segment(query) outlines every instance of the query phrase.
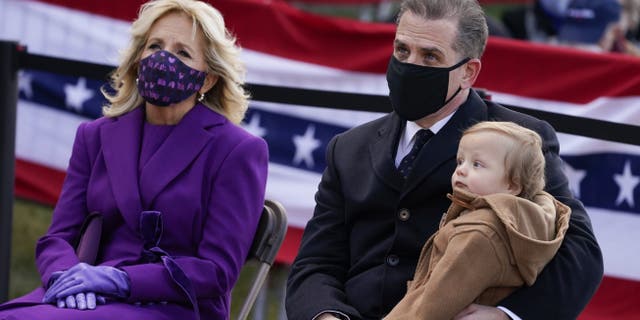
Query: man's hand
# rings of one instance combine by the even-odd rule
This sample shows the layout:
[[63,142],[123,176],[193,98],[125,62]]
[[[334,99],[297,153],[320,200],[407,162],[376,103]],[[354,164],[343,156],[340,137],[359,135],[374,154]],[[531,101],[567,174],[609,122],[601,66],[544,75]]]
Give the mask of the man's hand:
[[509,316],[501,310],[497,308],[483,305],[475,304],[471,304],[460,312],[454,319],[455,320],[510,320]]

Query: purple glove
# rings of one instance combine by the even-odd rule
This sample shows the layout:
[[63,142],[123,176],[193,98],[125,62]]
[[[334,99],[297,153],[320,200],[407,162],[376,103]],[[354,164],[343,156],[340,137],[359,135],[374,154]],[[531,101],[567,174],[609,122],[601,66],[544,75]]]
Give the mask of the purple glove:
[[50,288],[60,276],[64,274],[65,271],[56,271],[52,273],[49,279],[47,286],[47,288]]
[[79,263],[66,271],[61,275],[45,293],[43,300],[44,303],[52,303],[59,299],[80,293],[84,293],[91,292],[121,298],[127,297],[129,293],[129,280],[128,276],[125,272],[113,267],[105,266],[92,266],[85,263]]
[[79,293],[75,295],[71,295],[65,298],[57,299],[57,308],[65,308],[83,310],[87,309],[91,310],[95,309],[97,304],[106,304],[106,299],[101,296],[97,296],[92,291],[87,293]]

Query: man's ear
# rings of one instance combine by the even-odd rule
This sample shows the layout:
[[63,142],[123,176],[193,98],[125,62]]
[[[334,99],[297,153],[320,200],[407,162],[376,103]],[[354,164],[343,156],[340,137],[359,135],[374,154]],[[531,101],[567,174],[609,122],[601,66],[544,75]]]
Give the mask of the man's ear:
[[475,82],[480,72],[481,68],[481,62],[478,58],[473,58],[466,63],[463,67],[462,89],[471,88]]

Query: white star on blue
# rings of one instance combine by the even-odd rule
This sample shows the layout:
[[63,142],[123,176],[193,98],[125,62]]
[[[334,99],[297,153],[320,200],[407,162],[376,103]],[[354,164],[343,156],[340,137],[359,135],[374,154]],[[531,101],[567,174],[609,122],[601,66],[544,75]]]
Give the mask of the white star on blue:
[[629,161],[626,161],[623,171],[623,174],[615,174],[614,177],[615,182],[619,185],[620,191],[616,200],[616,205],[619,205],[626,201],[628,205],[633,208],[635,206],[634,201],[634,190],[636,186],[640,183],[640,176],[634,176],[631,171],[631,165]]
[[293,141],[296,147],[296,151],[293,160],[293,164],[297,165],[304,161],[308,168],[313,168],[314,164],[312,152],[321,145],[321,141],[314,138],[315,130],[315,125],[310,124],[307,128],[303,136],[297,135],[293,135]]
[[564,166],[565,175],[566,174],[569,181],[569,185],[570,189],[576,198],[581,198],[580,191],[580,185],[586,175],[586,170],[579,170],[575,169],[567,163],[565,161]]
[[250,120],[249,123],[247,123],[243,124],[243,128],[252,134],[259,137],[265,137],[267,133],[267,132],[266,128],[260,126],[260,114],[256,112],[252,115]]
[[88,100],[92,98],[94,94],[93,90],[87,88],[86,83],[86,78],[80,77],[77,84],[75,85],[66,84],[64,87],[64,91],[66,96],[66,105],[72,108],[78,112],[82,112],[83,104]]

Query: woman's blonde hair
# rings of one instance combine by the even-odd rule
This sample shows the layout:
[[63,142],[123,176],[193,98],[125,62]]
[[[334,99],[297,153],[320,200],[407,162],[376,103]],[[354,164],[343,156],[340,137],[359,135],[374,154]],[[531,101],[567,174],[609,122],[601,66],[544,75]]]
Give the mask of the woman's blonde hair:
[[[478,123],[464,131],[463,136],[474,133],[490,131],[501,135],[511,140],[511,143],[504,143],[506,149],[505,166],[506,171],[505,174],[507,181],[513,185],[521,187],[520,197],[532,200],[535,195],[544,189],[545,185],[545,159],[542,150],[542,144],[540,136],[534,131],[511,122],[486,121]],[[496,143],[503,143],[502,141],[496,141]]]
[[212,89],[205,93],[202,103],[208,107],[220,113],[236,124],[241,122],[247,109],[249,96],[243,88],[245,69],[239,57],[240,47],[236,45],[236,40],[225,27],[224,20],[220,12],[207,3],[193,0],[158,0],[148,2],[142,5],[138,17],[131,26],[131,38],[129,46],[122,52],[120,65],[110,76],[111,85],[113,89],[107,88],[102,89],[103,94],[110,103],[103,108],[103,114],[107,117],[116,117],[131,111],[143,103],[143,99],[138,92],[136,82],[139,62],[152,26],[156,21],[168,13],[181,12],[193,18],[194,32],[198,29],[202,31],[205,39],[205,49],[204,56],[208,67],[206,72],[220,77]]

